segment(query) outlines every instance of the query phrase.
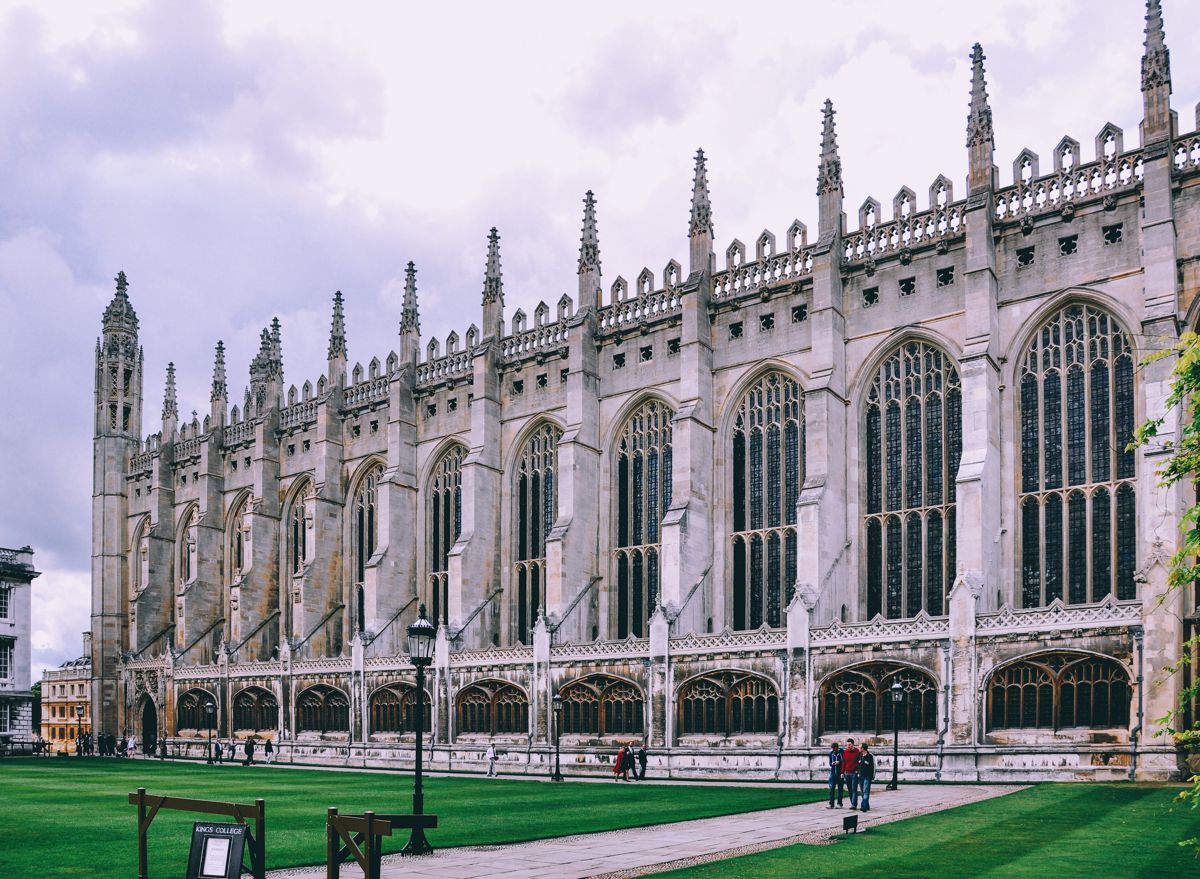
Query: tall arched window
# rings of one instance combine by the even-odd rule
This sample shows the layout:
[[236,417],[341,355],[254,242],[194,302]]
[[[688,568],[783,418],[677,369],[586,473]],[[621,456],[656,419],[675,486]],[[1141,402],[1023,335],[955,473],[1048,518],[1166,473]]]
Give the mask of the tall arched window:
[[797,504],[803,479],[804,419],[802,393],[798,383],[780,372],[769,372],[744,393],[734,416],[732,443],[732,528],[731,543],[733,606],[734,629],[755,629],[763,624],[778,628],[795,583],[797,534]]
[[149,537],[150,527],[148,518],[143,518],[135,531],[135,535],[131,545],[130,572],[130,599],[136,598],[149,584]]
[[292,577],[301,574],[310,557],[310,532],[312,528],[312,504],[314,496],[313,483],[306,478],[300,489],[294,493],[288,517],[287,531],[288,551],[286,556],[288,560],[288,568]]
[[448,555],[461,533],[462,490],[462,466],[468,450],[463,446],[455,445],[444,452],[434,465],[428,490],[427,509],[427,538],[428,588],[434,624],[448,624]]
[[[902,732],[936,730],[938,689],[934,679],[926,673],[909,667],[886,663],[873,663],[845,670],[830,677],[821,687],[819,700],[820,712],[820,727],[822,734],[853,732],[875,735],[885,734],[895,728]],[[893,719],[895,709],[890,690],[895,682],[900,682],[905,696],[899,707],[899,716]]]
[[383,464],[375,464],[363,476],[359,482],[353,500],[353,538],[354,583],[361,583],[365,580],[366,566],[375,551],[378,540],[378,527],[377,510],[378,488],[384,472]]
[[918,340],[902,344],[880,364],[867,393],[864,430],[864,461],[866,470],[865,531],[867,602],[867,619],[883,614],[889,618],[914,617],[923,610],[934,616],[946,613],[946,598],[955,570],[955,496],[962,441],[960,379],[953,362],[941,350]]
[[560,692],[563,701],[562,720],[562,732],[566,734],[599,736],[612,735],[640,735],[644,727],[644,701],[641,691],[635,686],[625,681],[600,675],[593,675],[574,682],[564,687]]
[[349,732],[349,704],[346,694],[340,690],[326,685],[315,685],[303,691],[297,698],[297,732]]
[[661,402],[652,399],[639,407],[629,418],[617,444],[615,470],[615,504],[616,548],[614,552],[617,592],[616,620],[618,637],[644,637],[646,622],[659,598],[661,521],[671,502],[672,458],[671,440],[673,412]]
[[271,731],[277,729],[279,717],[279,706],[274,694],[260,687],[247,687],[236,694],[233,704],[233,727],[235,731]]
[[250,526],[247,515],[248,503],[248,494],[238,500],[232,510],[228,522],[228,549],[227,584],[238,583],[251,566],[251,545]]
[[514,491],[516,499],[515,519],[514,570],[513,574],[516,587],[516,641],[529,644],[531,630],[544,601],[545,571],[545,540],[557,516],[557,444],[562,432],[550,423],[540,427],[527,439],[516,464]]
[[761,677],[733,672],[707,674],[689,681],[680,690],[677,703],[679,735],[716,735],[777,734],[779,730],[779,703],[777,690],[772,683]]
[[1070,604],[1100,601],[1115,590],[1118,599],[1136,599],[1136,542],[1135,453],[1127,449],[1135,426],[1134,356],[1130,339],[1110,315],[1090,305],[1074,304],[1062,308],[1041,326],[1026,351],[1020,367],[1020,490],[1021,604],[1027,607],[1042,606],[1058,599]]
[[463,689],[457,697],[458,720],[457,731],[466,734],[507,735],[524,735],[529,733],[528,712],[528,699],[520,689],[511,684],[495,681],[490,681],[472,685]]
[[180,531],[177,545],[179,580],[182,585],[193,581],[197,574],[197,554],[199,515],[197,506],[193,504],[186,513]]
[[1130,697],[1129,675],[1116,660],[1083,654],[1057,653],[1015,662],[1000,669],[992,675],[988,687],[988,729],[1046,728],[1056,731],[1061,728],[1120,728],[1129,725]]
[[[216,724],[215,700],[213,696],[205,690],[191,689],[180,695],[177,702],[175,720],[176,731],[185,730],[205,730]],[[214,711],[210,718],[204,707],[210,703],[214,705]]]
[[[415,703],[416,688],[407,684],[398,683],[383,687],[373,693],[370,700],[371,733],[416,733]],[[423,692],[423,703],[422,724],[424,733],[431,731],[432,705],[428,692]]]

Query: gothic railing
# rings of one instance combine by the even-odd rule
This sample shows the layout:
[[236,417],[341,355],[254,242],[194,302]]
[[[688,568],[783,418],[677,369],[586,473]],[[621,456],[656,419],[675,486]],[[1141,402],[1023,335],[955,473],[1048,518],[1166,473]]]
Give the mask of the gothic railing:
[[1042,608],[1016,609],[1005,607],[995,613],[977,615],[976,627],[979,634],[994,634],[1132,625],[1140,622],[1142,618],[1142,603],[1138,601],[1118,601],[1110,594],[1101,602],[1083,605],[1064,605],[1059,598]]
[[281,409],[280,414],[280,428],[285,430],[306,425],[315,422],[316,418],[318,405],[316,400],[306,400]]
[[1173,163],[1177,172],[1182,173],[1190,171],[1200,170],[1200,130],[1178,139],[1174,146]]
[[155,452],[151,451],[131,456],[128,472],[132,475],[138,475],[151,472]]
[[770,629],[764,625],[758,629],[741,631],[725,630],[719,633],[697,634],[689,634],[669,640],[669,653],[673,655],[678,654],[694,654],[725,650],[774,650],[786,645],[786,629]]
[[376,378],[358,382],[345,390],[344,397],[344,406],[349,409],[368,405],[387,398],[390,380],[387,374]]
[[682,293],[675,287],[669,287],[639,296],[632,296],[615,302],[598,310],[597,323],[599,331],[608,331],[640,325],[680,311],[682,307]]
[[723,270],[713,274],[712,300],[727,299],[800,279],[810,273],[813,264],[811,248],[802,248]]
[[1143,175],[1142,150],[1134,150],[1109,157],[1103,157],[1093,162],[1065,168],[1027,180],[1021,180],[1011,186],[998,190],[995,195],[995,216],[997,220],[1008,221],[1053,211],[1071,210],[1080,203],[1139,186]]
[[185,461],[192,458],[198,458],[200,454],[200,445],[201,441],[199,437],[195,437],[181,441],[175,444],[174,453],[174,459],[177,461]]
[[528,664],[533,662],[533,647],[524,645],[517,645],[512,647],[502,648],[491,648],[480,650],[467,650],[450,653],[450,665],[454,667],[487,665],[499,665]]
[[930,617],[923,611],[915,617],[906,619],[888,619],[878,616],[866,623],[843,623],[836,621],[827,627],[815,627],[810,630],[810,640],[812,644],[839,644],[906,641],[917,639],[943,638],[949,636],[949,618],[944,616]]
[[250,420],[246,420],[236,424],[227,426],[224,431],[224,443],[226,447],[253,441],[254,435],[254,422]]
[[505,337],[501,343],[502,357],[512,358],[542,350],[554,349],[566,344],[568,339],[568,327],[566,321],[556,321]]
[[877,222],[844,237],[843,258],[848,262],[860,261],[923,246],[953,239],[965,232],[964,210],[966,202],[962,200],[935,207],[887,222]]
[[591,643],[573,643],[552,647],[551,658],[555,660],[578,659],[594,659],[628,657],[645,657],[649,655],[649,639],[630,636],[621,640],[603,641],[599,640]]
[[470,350],[460,351],[417,365],[416,378],[417,384],[421,385],[433,383],[441,380],[471,373],[472,369],[472,359]]
[[18,557],[21,551],[17,549],[0,548],[0,563],[15,564],[18,562]]

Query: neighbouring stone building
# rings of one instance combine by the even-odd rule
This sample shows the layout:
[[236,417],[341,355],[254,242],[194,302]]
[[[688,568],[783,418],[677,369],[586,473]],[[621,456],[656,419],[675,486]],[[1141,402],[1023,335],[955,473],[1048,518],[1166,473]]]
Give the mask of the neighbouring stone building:
[[[91,672],[91,631],[83,633],[83,652],[81,656],[63,663],[58,667],[43,670],[41,694],[41,724],[40,733],[52,750],[73,752],[78,735],[92,733],[91,706],[92,691]],[[77,710],[83,708],[82,714]]]
[[19,548],[0,548],[0,746],[15,744],[25,745],[32,740],[33,695],[31,689],[31,583],[40,573],[33,568],[33,548],[26,546]]
[[561,694],[564,762],[575,771],[600,771],[620,741],[647,738],[659,773],[806,778],[820,775],[830,739],[885,739],[899,726],[904,774],[945,779],[1164,778],[1176,770],[1176,753],[1151,727],[1175,702],[1185,678],[1163,676],[1195,622],[1195,599],[1165,589],[1185,493],[1157,484],[1163,448],[1127,449],[1135,424],[1162,414],[1168,440],[1178,415],[1164,410],[1172,359],[1139,363],[1195,324],[1200,262],[1200,133],[1179,132],[1159,2],[1147,6],[1140,136],[1102,123],[1087,148],[1064,136],[1046,161],[1023,149],[999,179],[981,47],[972,50],[965,192],[941,175],[921,195],[903,186],[887,207],[869,198],[847,223],[832,104],[825,104],[818,168],[819,219],[716,252],[705,155],[696,154],[686,259],[602,285],[594,197],[585,197],[577,296],[505,316],[497,230],[488,237],[480,323],[442,340],[420,338],[415,268],[409,263],[397,352],[350,367],[340,293],[335,296],[326,371],[313,380],[284,384],[280,324],[264,329],[244,397],[230,400],[222,344],[217,344],[209,413],[181,422],[170,364],[160,425],[144,439],[140,330],[122,272],[96,348],[93,659],[97,731],[164,734],[200,754],[211,701],[219,736],[272,736],[284,760],[406,766],[412,758],[416,690],[402,635],[423,602],[440,631],[426,702],[434,768],[480,768],[487,741],[497,740],[511,765],[544,772],[553,753],[552,695]]

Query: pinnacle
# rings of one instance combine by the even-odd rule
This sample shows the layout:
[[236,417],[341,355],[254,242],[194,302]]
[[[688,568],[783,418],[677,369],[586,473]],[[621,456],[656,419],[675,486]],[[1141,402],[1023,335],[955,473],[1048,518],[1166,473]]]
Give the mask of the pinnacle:
[[212,401],[224,400],[227,396],[227,383],[225,359],[224,355],[225,351],[223,341],[219,340],[216,345],[211,396]]
[[335,291],[333,302],[333,312],[329,345],[327,359],[332,360],[339,356],[344,357],[348,354],[342,295],[340,291]]
[[818,195],[829,193],[840,193],[842,189],[842,180],[840,158],[838,152],[834,117],[835,111],[831,100],[827,97],[823,106],[822,140],[818,173]]
[[584,208],[578,267],[579,274],[589,271],[600,272],[599,248],[595,209],[595,199],[592,191],[588,190],[583,200]]
[[1146,4],[1144,53],[1141,60],[1142,70],[1142,82],[1141,87],[1144,92],[1165,85],[1169,92],[1171,83],[1170,76],[1169,49],[1166,47],[1161,4],[1160,0],[1147,0]]
[[175,369],[174,363],[170,362],[167,367],[166,376],[166,383],[164,397],[162,416],[164,420],[178,417],[178,410],[176,394]]
[[411,331],[419,335],[420,331],[419,322],[419,312],[416,282],[417,271],[414,262],[408,261],[405,272],[405,280],[400,327],[402,333]]
[[706,160],[703,148],[697,150],[696,154],[689,229],[689,238],[703,233],[714,234],[710,197],[708,188]]
[[971,52],[972,72],[972,79],[967,131],[967,147],[973,146],[978,143],[993,143],[992,115],[987,93],[984,67],[983,63],[985,59],[981,45],[975,42]]
[[102,323],[104,330],[122,330],[136,334],[138,325],[138,320],[127,294],[128,288],[128,280],[122,269],[114,279],[116,286],[115,293],[104,313]]
[[500,264],[499,247],[499,235],[496,227],[491,227],[488,238],[488,247],[483,296],[484,304],[495,302],[503,302],[503,295]]

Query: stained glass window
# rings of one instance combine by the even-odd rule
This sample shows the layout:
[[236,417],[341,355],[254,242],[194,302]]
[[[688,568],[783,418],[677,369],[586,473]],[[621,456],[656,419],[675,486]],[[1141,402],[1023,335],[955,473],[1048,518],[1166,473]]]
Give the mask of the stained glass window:
[[235,731],[271,731],[277,729],[279,722],[279,706],[274,694],[262,688],[252,686],[239,691],[234,698],[233,707],[233,727]]
[[1128,726],[1130,705],[1129,677],[1124,668],[1113,659],[1064,652],[1044,655],[1005,666],[992,675],[987,689],[988,703],[987,729],[1043,728],[1057,730],[1064,728],[1118,728]]
[[1020,365],[1021,509],[1021,604],[1026,607],[1043,606],[1058,598],[1071,605],[1099,601],[1114,591],[1119,599],[1136,599],[1135,453],[1126,449],[1134,428],[1134,356],[1129,337],[1108,313],[1089,305],[1071,304],[1054,314],[1037,332]]
[[677,703],[678,735],[718,735],[722,736],[754,734],[777,735],[779,723],[779,698],[775,686],[766,679],[754,675],[727,672],[707,674],[689,681],[681,688]]
[[529,733],[529,709],[528,700],[523,691],[511,684],[500,682],[485,682],[464,688],[457,697],[458,719],[457,732],[467,734],[504,735],[524,735]]
[[427,494],[427,534],[428,596],[434,624],[448,624],[448,561],[450,552],[461,533],[462,489],[462,466],[468,451],[464,446],[455,445],[445,451],[434,464]]
[[600,675],[593,675],[564,686],[560,692],[562,699],[562,733],[570,735],[589,735],[593,736],[642,734],[644,727],[644,699],[640,689],[625,681]]
[[617,445],[615,470],[616,488],[616,548],[613,553],[616,570],[616,633],[618,638],[645,636],[647,621],[658,601],[660,569],[661,521],[671,502],[672,481],[672,411],[659,401],[652,400],[643,404],[628,418]]
[[[403,682],[382,687],[370,696],[370,733],[394,733],[399,734],[416,732],[416,688]],[[432,723],[432,704],[428,692],[423,692],[423,705],[421,723],[424,732],[430,732]]]
[[364,590],[360,587],[365,579],[367,566],[378,545],[378,516],[377,511],[378,489],[384,473],[384,465],[376,464],[369,469],[359,482],[354,496],[352,537],[354,570],[354,630],[360,632],[364,630],[365,622]]
[[797,532],[797,504],[803,479],[804,414],[800,384],[780,372],[770,372],[761,377],[742,397],[734,417],[732,445],[733,532],[731,536],[733,628],[750,629],[764,625],[778,628],[795,583]]
[[868,392],[865,419],[866,516],[864,521],[867,598],[867,619],[882,614],[889,618],[912,617],[923,611],[936,616],[946,612],[946,596],[953,581],[955,564],[954,523],[955,486],[961,451],[961,388],[957,370],[945,353],[921,341],[905,342],[881,363]]
[[556,518],[557,502],[557,444],[562,432],[550,424],[543,424],[526,441],[516,465],[514,491],[516,500],[514,560],[515,600],[515,640],[521,643],[530,643],[531,633],[544,600],[546,562],[545,557],[545,541]]
[[931,676],[921,671],[893,663],[872,663],[841,671],[831,676],[821,687],[818,700],[821,734],[853,732],[880,735],[892,731],[894,710],[890,689],[898,681],[905,692],[896,725],[899,731],[928,731],[937,729],[937,684]]

